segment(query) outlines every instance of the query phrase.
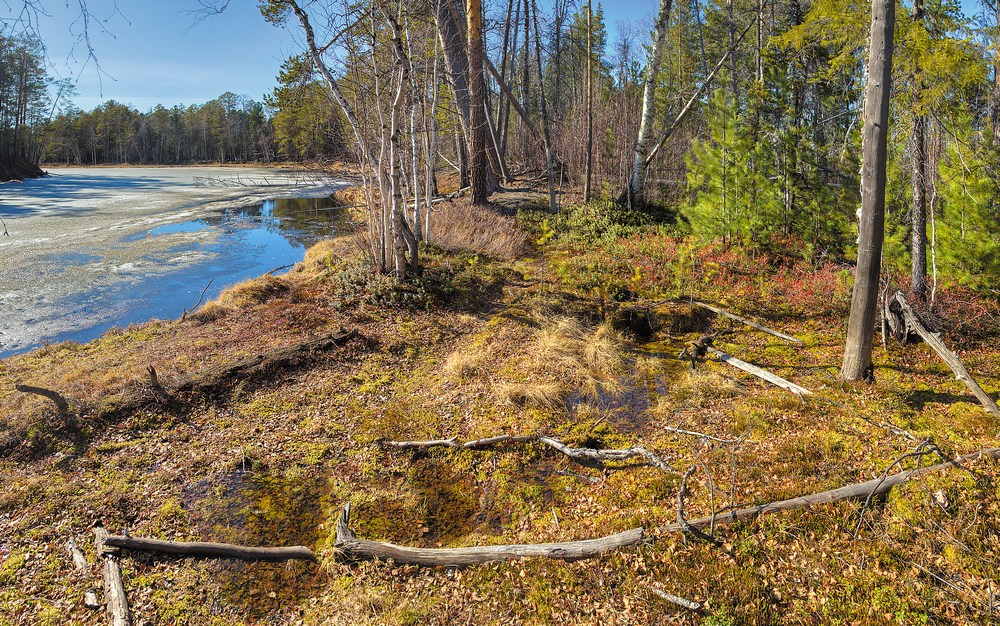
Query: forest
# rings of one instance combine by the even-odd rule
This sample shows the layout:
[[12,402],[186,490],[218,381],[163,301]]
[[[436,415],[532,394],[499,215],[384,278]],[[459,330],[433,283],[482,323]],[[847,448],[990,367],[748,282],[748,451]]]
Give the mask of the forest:
[[[64,164],[310,164],[351,180],[332,200],[355,219],[356,231],[311,246],[300,263],[232,286],[179,317],[116,328],[95,341],[50,343],[0,364],[0,626],[42,623],[381,624],[990,624],[1000,619],[1000,407],[1000,4],[885,0],[650,0],[646,17],[606,24],[607,8],[587,0],[370,0],[259,0],[261,19],[295,33],[303,48],[284,62],[273,92],[260,101],[228,92],[207,103],[142,111],[114,101],[85,112],[68,105],[72,88],[47,81],[42,52],[28,36],[5,39],[0,140],[5,162]],[[202,13],[224,25],[229,0],[199,0]]]

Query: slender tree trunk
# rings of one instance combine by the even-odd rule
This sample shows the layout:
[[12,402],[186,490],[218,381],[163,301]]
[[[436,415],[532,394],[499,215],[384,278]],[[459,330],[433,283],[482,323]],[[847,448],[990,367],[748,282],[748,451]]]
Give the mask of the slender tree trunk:
[[[926,167],[927,156],[925,143],[926,129],[926,119],[920,110],[922,106],[922,80],[917,69],[918,74],[914,77],[912,99],[912,120],[913,128],[911,140],[911,181],[912,193],[911,214],[912,218],[911,273],[911,288],[915,296],[921,301],[926,301],[927,289],[927,265],[926,252],[927,248]],[[923,0],[914,0],[913,9],[913,20],[918,28],[923,28]]]
[[872,367],[871,356],[878,296],[884,228],[887,136],[895,12],[895,0],[873,0],[872,21],[864,110],[864,124],[862,132],[862,165],[861,180],[862,202],[859,230],[858,260],[841,375],[842,380],[851,381],[864,379]]
[[645,204],[645,182],[647,171],[647,158],[653,140],[655,111],[655,94],[661,62],[665,49],[666,35],[672,0],[660,0],[659,11],[654,27],[653,42],[645,73],[642,114],[639,131],[634,150],[633,166],[631,180],[622,200],[632,206],[641,206]]
[[544,143],[545,148],[550,201],[550,211],[555,213],[559,210],[556,199],[552,147],[550,136],[542,68],[542,59],[540,41],[540,32],[538,23],[537,6],[535,0],[531,0],[535,33],[536,60],[539,83],[539,100],[542,120]]
[[[400,26],[386,10],[386,19],[393,34],[393,42],[399,68],[399,76],[397,90],[390,111],[389,157],[390,167],[391,208],[390,213],[394,267],[396,278],[405,281],[408,267],[406,253],[408,246],[405,235],[407,231],[405,220],[405,200],[403,196],[401,176],[403,170],[399,137],[400,133],[400,119],[403,113],[410,74],[410,64],[402,44]],[[416,253],[410,246],[411,257]],[[411,265],[416,265],[412,257]]]
[[591,196],[591,189],[593,142],[593,100],[592,77],[593,73],[592,62],[593,58],[592,41],[593,37],[592,14],[592,5],[591,0],[587,0],[587,33],[586,96],[587,118],[587,129],[585,175],[584,200],[589,203]]

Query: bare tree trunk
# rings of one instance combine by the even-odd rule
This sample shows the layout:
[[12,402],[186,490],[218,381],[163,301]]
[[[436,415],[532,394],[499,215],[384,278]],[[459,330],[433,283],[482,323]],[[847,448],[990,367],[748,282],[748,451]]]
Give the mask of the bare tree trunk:
[[641,122],[634,152],[632,176],[629,185],[621,199],[627,204],[640,206],[645,203],[645,181],[648,167],[647,158],[653,139],[655,111],[655,91],[661,63],[665,49],[667,29],[672,0],[660,0],[659,12],[654,27],[653,42],[646,69]]
[[544,143],[546,158],[550,203],[550,211],[555,214],[558,210],[556,199],[552,149],[549,127],[542,69],[542,59],[536,1],[532,0],[533,21],[535,33],[536,60],[539,83],[539,98],[542,120]]
[[[911,288],[915,296],[921,301],[926,301],[927,283],[927,265],[926,252],[927,248],[926,167],[927,156],[925,142],[926,117],[920,112],[922,93],[921,76],[914,76],[912,99],[912,116],[913,128],[911,140],[911,182],[912,192],[911,215],[912,219],[911,272]],[[923,0],[914,0],[912,18],[918,28],[923,28]]]
[[[397,157],[400,153],[399,137],[400,133],[400,120],[403,110],[410,72],[410,63],[403,47],[399,24],[386,9],[385,16],[392,32],[394,49],[400,74],[396,93],[390,112],[389,148],[391,203],[390,212],[393,256],[395,275],[398,280],[405,280],[408,270],[406,253],[408,245],[405,235],[407,228],[405,221],[405,201],[402,194],[401,163]],[[414,265],[412,256],[416,252],[410,247],[411,261]]]
[[872,9],[872,21],[864,111],[861,184],[862,202],[859,230],[858,260],[841,376],[844,381],[861,380],[872,368],[871,356],[874,333],[884,232],[887,136],[895,12],[894,0],[875,0]]
[[593,145],[593,100],[592,77],[593,72],[592,63],[593,58],[592,41],[593,37],[592,14],[592,5],[591,0],[587,0],[587,35],[586,96],[587,118],[587,129],[585,175],[584,198],[585,202],[589,202],[591,198],[592,161]]

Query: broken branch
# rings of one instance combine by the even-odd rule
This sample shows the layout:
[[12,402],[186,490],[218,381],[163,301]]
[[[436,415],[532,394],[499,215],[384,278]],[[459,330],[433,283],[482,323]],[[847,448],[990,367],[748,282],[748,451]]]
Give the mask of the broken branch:
[[[756,518],[762,515],[779,511],[806,508],[815,504],[822,504],[851,499],[859,499],[879,496],[889,491],[894,487],[922,474],[960,467],[965,463],[985,458],[1000,459],[1000,447],[982,450],[928,467],[902,471],[884,478],[879,478],[830,490],[722,513],[714,517],[710,516],[685,521],[687,525],[695,527],[704,527],[714,523],[721,524]],[[659,528],[660,531],[671,532],[686,530],[679,522]]]
[[64,414],[68,412],[69,407],[68,403],[62,395],[55,391],[44,388],[20,384],[16,384],[15,389],[20,392],[25,393],[32,394],[44,397],[55,403],[60,413]]

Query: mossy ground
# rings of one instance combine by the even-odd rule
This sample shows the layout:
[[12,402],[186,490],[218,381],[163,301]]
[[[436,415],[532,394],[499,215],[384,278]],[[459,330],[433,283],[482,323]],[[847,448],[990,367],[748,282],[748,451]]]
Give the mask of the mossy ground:
[[[677,297],[636,308],[639,277],[606,274],[589,252],[630,267],[618,244],[584,252],[570,239],[546,243],[535,258],[500,261],[472,253],[426,252],[426,272],[417,285],[400,290],[389,281],[371,279],[352,259],[355,247],[344,242],[315,249],[296,272],[247,283],[185,321],[155,322],[115,332],[88,345],[60,344],[0,362],[0,624],[101,624],[105,615],[82,607],[83,590],[98,585],[97,570],[76,574],[61,545],[76,535],[93,561],[87,530],[95,521],[132,536],[315,547],[320,565],[240,563],[130,555],[123,559],[125,582],[137,624],[416,624],[553,623],[860,624],[986,623],[1000,615],[998,463],[921,477],[874,504],[855,538],[861,504],[846,502],[783,513],[715,530],[722,547],[654,529],[674,521],[680,477],[692,465],[700,469],[689,481],[688,516],[828,489],[878,476],[915,442],[896,434],[902,428],[954,455],[996,445],[998,425],[923,345],[876,349],[877,384],[842,387],[836,378],[846,319],[789,314],[785,301],[739,301],[742,312],[805,339],[802,349],[705,314]],[[350,499],[358,536],[426,547],[583,539],[640,526],[653,529],[647,544],[576,564],[532,559],[455,571],[337,562],[332,534],[341,506]],[[357,328],[363,338],[297,368],[168,405],[144,403],[146,364],[154,365],[163,380],[341,328]],[[380,439],[470,438],[503,434],[553,434],[572,444],[599,447],[645,446],[667,459],[676,474],[638,466],[603,471],[581,468],[540,445],[474,450],[398,451],[378,445]],[[817,392],[806,402],[716,362],[705,362],[692,371],[675,357],[681,345],[710,329],[731,328],[717,346]],[[984,341],[967,346],[962,356],[988,392],[1000,389],[1000,352]],[[12,391],[16,381],[57,389],[73,401],[70,417],[60,417],[41,399]],[[701,616],[664,602],[650,591],[653,586],[705,604]],[[740,442],[722,444],[665,431],[666,425]],[[724,302],[729,294],[725,283],[698,296]],[[635,319],[653,322],[636,336]],[[567,273],[570,261],[587,272]],[[629,291],[632,303],[615,302]]]

